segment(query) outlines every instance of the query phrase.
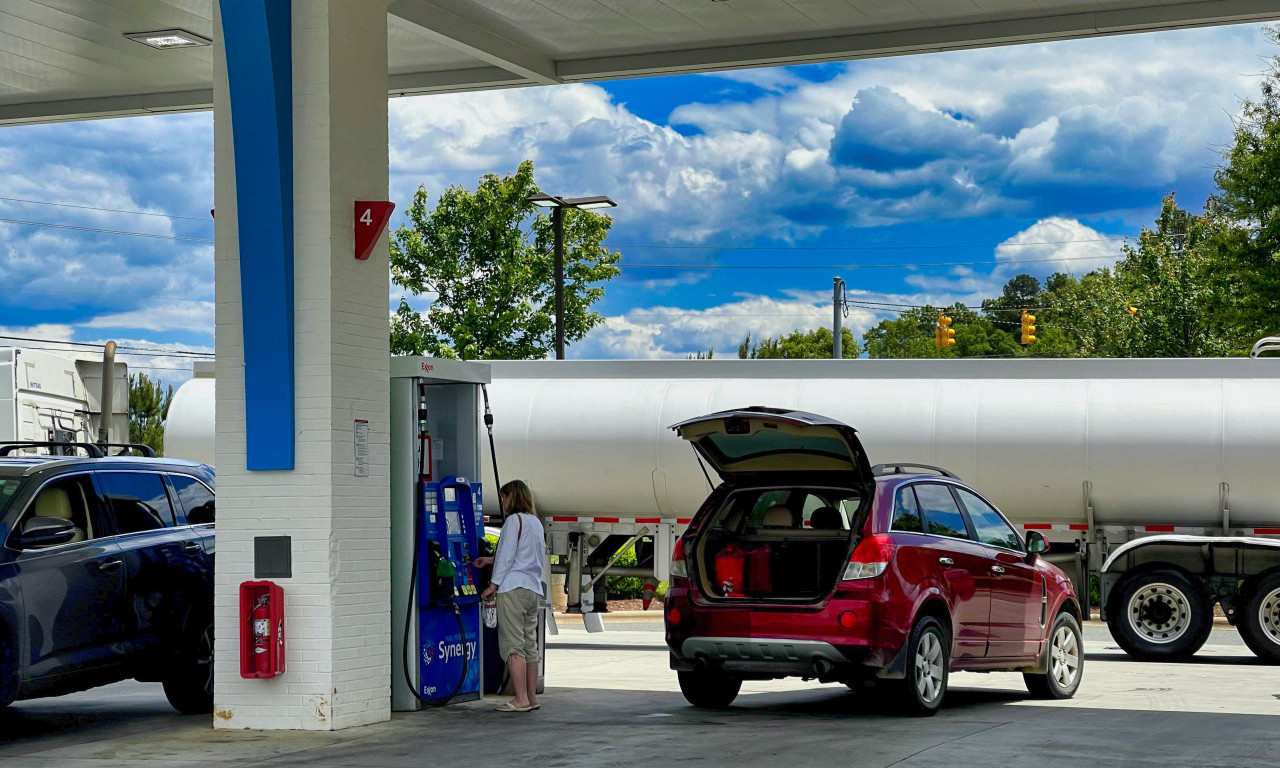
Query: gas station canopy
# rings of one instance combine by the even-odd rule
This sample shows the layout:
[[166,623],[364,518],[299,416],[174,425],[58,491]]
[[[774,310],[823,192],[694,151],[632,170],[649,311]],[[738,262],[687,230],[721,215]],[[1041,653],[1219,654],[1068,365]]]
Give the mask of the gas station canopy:
[[[625,0],[397,0],[388,15],[389,95],[473,90],[872,57],[1280,18],[1280,5],[1274,0],[1211,0],[1205,3],[1170,0]],[[212,103],[213,0],[131,0],[127,3],[78,0],[0,0],[0,125],[209,109]]]

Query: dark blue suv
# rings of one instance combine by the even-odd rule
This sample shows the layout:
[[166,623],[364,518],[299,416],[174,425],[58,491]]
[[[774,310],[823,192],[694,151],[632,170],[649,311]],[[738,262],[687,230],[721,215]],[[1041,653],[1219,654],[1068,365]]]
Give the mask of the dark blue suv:
[[106,454],[99,446],[81,445],[89,456],[15,455],[18,445],[0,446],[0,708],[15,700],[60,695],[130,678],[162,683],[169,702],[182,713],[203,713],[212,711],[213,588],[215,495],[213,469],[207,465],[176,460]]

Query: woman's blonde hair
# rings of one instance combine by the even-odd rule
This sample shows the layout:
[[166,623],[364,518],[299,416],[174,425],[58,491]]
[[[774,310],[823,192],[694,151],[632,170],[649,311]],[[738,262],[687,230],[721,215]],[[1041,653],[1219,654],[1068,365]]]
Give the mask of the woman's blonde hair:
[[508,498],[506,513],[525,513],[536,514],[535,504],[532,492],[528,485],[523,480],[512,480],[502,486],[500,490],[500,496]]

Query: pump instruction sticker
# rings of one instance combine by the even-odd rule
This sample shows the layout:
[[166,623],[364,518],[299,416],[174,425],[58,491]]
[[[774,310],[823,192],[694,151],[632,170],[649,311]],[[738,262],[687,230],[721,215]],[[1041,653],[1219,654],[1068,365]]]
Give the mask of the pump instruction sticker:
[[354,442],[354,477],[368,477],[370,473],[369,466],[369,421],[362,419],[356,419],[353,424]]

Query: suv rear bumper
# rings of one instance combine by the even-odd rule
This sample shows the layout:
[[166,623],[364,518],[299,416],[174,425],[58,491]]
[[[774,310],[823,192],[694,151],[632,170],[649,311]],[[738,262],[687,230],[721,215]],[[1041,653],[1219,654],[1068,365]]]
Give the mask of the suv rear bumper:
[[837,667],[850,663],[851,659],[830,643],[803,639],[777,638],[691,637],[682,642],[679,655],[672,654],[672,667],[679,670],[692,670],[701,665],[711,665],[731,671],[777,674],[821,675],[829,673]]

